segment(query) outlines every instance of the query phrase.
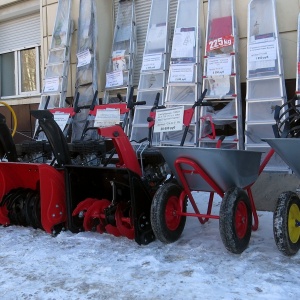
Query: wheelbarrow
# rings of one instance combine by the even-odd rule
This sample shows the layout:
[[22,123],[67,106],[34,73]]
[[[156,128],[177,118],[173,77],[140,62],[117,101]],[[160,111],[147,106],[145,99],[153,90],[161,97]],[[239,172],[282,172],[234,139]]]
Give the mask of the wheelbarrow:
[[[282,253],[288,256],[296,255],[300,247],[300,201],[299,197],[295,192],[289,191],[285,191],[279,195],[273,217],[273,229],[275,241],[278,248]],[[269,139],[264,139],[275,151],[300,179],[300,165],[299,158],[300,140],[297,138],[267,138]]]
[[[262,152],[231,149],[176,147],[160,146],[159,149],[176,179],[170,180],[159,188],[153,198],[151,209],[151,222],[156,238],[165,243],[175,242],[183,232],[187,216],[197,217],[202,225],[210,219],[219,219],[219,229],[222,240],[227,250],[237,254],[242,253],[248,246],[252,230],[258,230],[258,217],[252,193],[250,189],[275,151],[271,150],[260,165]],[[200,213],[192,193],[194,191],[209,192],[208,208],[206,214]],[[212,214],[212,207],[215,192],[222,198],[219,215]],[[194,212],[187,212],[187,203],[189,199]]]

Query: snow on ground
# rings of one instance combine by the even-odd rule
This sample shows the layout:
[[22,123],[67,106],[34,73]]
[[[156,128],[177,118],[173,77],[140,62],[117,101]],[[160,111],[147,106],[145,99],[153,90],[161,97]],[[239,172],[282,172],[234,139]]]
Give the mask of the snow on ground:
[[[148,245],[140,246],[133,241],[108,235],[89,232],[74,234],[68,231],[60,233],[57,237],[53,237],[43,231],[13,226],[0,228],[0,296],[2,300],[27,299],[73,299],[154,299],[231,299],[295,299],[300,297],[299,272],[300,254],[290,257],[285,257],[278,251],[273,238],[272,219],[274,215],[270,212],[258,212],[260,224],[258,231],[252,233],[249,247],[240,255],[231,254],[224,248],[219,232],[218,221],[213,219],[202,226],[196,218],[189,217],[182,236],[178,241],[172,244],[164,244],[159,241],[155,241]],[[197,197],[201,210],[206,209],[206,204],[202,195]],[[220,201],[216,201],[213,212],[218,214]]]

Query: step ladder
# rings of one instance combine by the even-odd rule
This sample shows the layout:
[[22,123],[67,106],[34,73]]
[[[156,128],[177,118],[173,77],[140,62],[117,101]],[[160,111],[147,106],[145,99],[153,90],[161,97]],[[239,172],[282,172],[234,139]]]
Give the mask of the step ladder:
[[[300,12],[298,15],[298,20],[297,37],[297,57],[296,80],[296,94],[298,99],[300,99]],[[298,103],[299,105],[299,100]]]
[[124,101],[127,102],[133,82],[133,74],[136,49],[136,33],[135,10],[135,4],[134,0],[119,0],[118,9],[114,31],[111,55],[108,62],[106,74],[106,84],[104,92],[103,103],[105,104]]
[[[178,0],[172,47],[170,58],[169,73],[165,100],[163,104],[167,108],[177,108],[182,110],[181,116],[183,114],[183,110],[192,107],[199,97],[201,92],[202,73],[201,54],[200,19],[202,16],[202,0]],[[198,120],[199,113],[198,108],[196,108],[193,120],[190,125],[184,146],[196,146],[198,142]],[[170,131],[161,133],[160,142],[161,145],[180,145],[183,134],[184,128],[182,130]]]
[[[97,58],[97,28],[96,5],[94,0],[81,0],[79,6],[79,14],[77,40],[77,61],[76,72],[75,95],[78,95],[78,107],[81,108],[79,113],[75,116],[72,127],[72,141],[80,139],[86,122],[91,105],[95,104],[93,100],[98,90]],[[91,131],[86,133],[85,139],[89,139],[96,138],[96,132]]]
[[39,109],[44,109],[48,97],[50,97],[48,108],[63,107],[67,107],[66,99],[70,61],[70,51],[73,29],[73,22],[71,19],[71,14],[72,0],[59,0],[58,3],[57,11],[50,48],[48,54],[48,60],[45,71],[44,82]]
[[221,145],[222,148],[244,149],[244,140],[242,110],[240,83],[240,73],[238,44],[239,40],[235,11],[234,0],[209,0],[208,3],[206,45],[204,59],[203,82],[203,90],[208,89],[204,100],[210,101],[213,106],[203,106],[200,110],[200,118],[199,147],[216,148],[220,136],[226,136]]
[[[274,133],[272,127],[275,123],[274,116],[274,110],[276,106],[281,106],[287,101],[284,78],[282,56],[276,14],[276,5],[275,0],[251,0],[248,5],[248,20],[247,63],[247,78],[246,109],[245,132],[245,149],[265,152],[262,158],[263,160],[270,148],[267,144],[260,139],[274,137]],[[288,171],[287,165],[283,162],[279,156],[275,154],[264,169],[266,171]]]
[[[169,65],[170,49],[169,14],[169,6],[170,0],[152,0],[143,57],[137,94],[137,101],[145,101],[146,105],[136,106],[135,108],[130,137],[132,144],[137,143],[141,140],[148,137],[149,132],[147,118],[156,98],[158,92],[160,96],[158,105],[162,105],[164,101]],[[155,133],[152,138],[152,146],[158,145],[160,138],[160,133]]]

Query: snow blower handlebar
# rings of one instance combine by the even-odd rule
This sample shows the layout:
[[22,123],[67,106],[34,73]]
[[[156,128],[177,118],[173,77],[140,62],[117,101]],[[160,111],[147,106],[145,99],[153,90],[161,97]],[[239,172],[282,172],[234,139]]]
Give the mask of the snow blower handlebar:
[[183,146],[189,129],[192,120],[193,114],[194,116],[194,111],[197,106],[209,106],[213,105],[209,102],[203,102],[204,99],[207,92],[207,89],[205,89],[201,95],[201,96],[193,105],[190,109],[186,109],[184,112],[184,116],[183,121],[184,126],[185,126],[183,135],[181,141],[180,146]]

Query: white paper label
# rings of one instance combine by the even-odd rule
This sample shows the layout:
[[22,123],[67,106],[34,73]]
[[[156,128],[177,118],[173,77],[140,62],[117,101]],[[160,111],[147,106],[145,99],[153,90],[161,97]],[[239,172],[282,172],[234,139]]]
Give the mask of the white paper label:
[[70,116],[71,115],[63,113],[57,112],[53,114],[55,122],[57,123],[62,131],[64,131],[65,128],[67,124],[68,120]]
[[45,80],[44,91],[45,93],[50,92],[55,92],[59,90],[59,77],[54,77],[52,78],[46,78]]
[[162,54],[160,53],[158,54],[148,55],[144,55],[143,60],[142,66],[141,70],[143,71],[154,70],[160,69],[162,60]]
[[192,82],[193,80],[194,69],[194,65],[192,64],[190,65],[172,65],[170,69],[170,82]]
[[118,51],[113,51],[112,57],[113,67],[113,71],[118,71],[127,69],[126,68],[125,51],[126,50],[116,50]]
[[123,85],[123,71],[115,71],[117,72],[106,73],[106,87],[108,88],[112,87],[119,86]]
[[225,57],[213,58],[209,57],[207,60],[207,76],[218,76],[231,75],[232,63],[232,58],[230,55],[229,57]]
[[94,126],[103,128],[104,127],[109,127],[120,123],[120,110],[118,109],[98,109],[95,117]]
[[193,57],[194,55],[195,39],[195,30],[186,30],[183,28],[176,28],[173,40],[171,57],[174,58]]
[[78,53],[77,54],[78,64],[77,62],[77,67],[80,67],[90,64],[91,60],[91,54],[89,50],[85,50],[85,51]]
[[249,62],[255,62],[271,60],[276,60],[277,56],[276,50],[277,50],[275,41],[271,42],[253,44],[249,44]]
[[162,109],[156,110],[155,122],[154,127],[154,132],[165,132],[182,130],[183,124],[184,107],[182,106],[178,106],[180,107]]

